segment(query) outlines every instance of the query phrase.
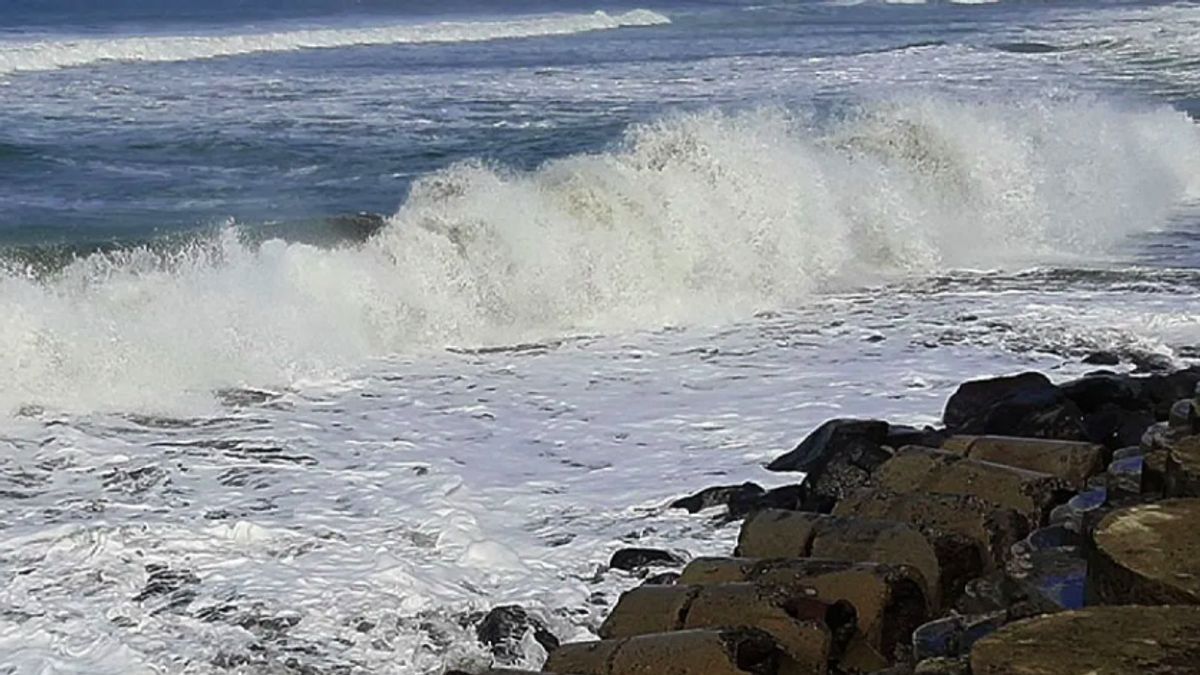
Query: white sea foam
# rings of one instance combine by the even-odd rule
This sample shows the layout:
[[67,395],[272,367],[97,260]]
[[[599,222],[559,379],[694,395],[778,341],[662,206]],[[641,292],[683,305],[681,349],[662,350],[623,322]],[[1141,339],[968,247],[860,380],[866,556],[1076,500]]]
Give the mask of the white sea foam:
[[667,24],[671,21],[663,14],[639,9],[615,15],[600,11],[588,14],[553,15],[498,21],[470,22],[448,22],[420,25],[409,24],[363,28],[298,30],[240,35],[192,35],[50,40],[35,42],[0,42],[0,75],[31,71],[40,71],[108,62],[174,62],[266,52],[277,52],[368,45],[475,42],[501,39],[564,35],[620,28]]
[[215,388],[244,385],[283,386],[310,379],[334,377],[372,357],[455,344],[503,343],[563,334],[724,320],[760,310],[800,305],[816,291],[897,275],[919,275],[955,266],[1000,267],[1068,256],[1099,256],[1127,234],[1160,227],[1181,200],[1200,194],[1200,131],[1182,114],[1169,110],[1130,111],[1093,101],[987,104],[928,99],[872,105],[834,124],[814,124],[777,110],[677,117],[630,130],[625,144],[609,153],[569,157],[527,173],[463,163],[421,179],[384,232],[361,247],[328,250],[277,241],[249,249],[230,228],[211,246],[198,246],[170,257],[139,251],[78,261],[47,282],[12,273],[0,279],[0,377],[5,383],[0,404],[7,411],[31,403],[76,410],[181,407],[205,401]]

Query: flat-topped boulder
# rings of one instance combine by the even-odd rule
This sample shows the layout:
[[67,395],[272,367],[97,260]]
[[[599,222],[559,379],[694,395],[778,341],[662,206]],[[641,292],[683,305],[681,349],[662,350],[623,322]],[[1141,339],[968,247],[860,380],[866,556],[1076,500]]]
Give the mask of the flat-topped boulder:
[[797,675],[806,671],[796,669],[784,650],[769,633],[754,628],[732,628],[712,630],[686,630],[637,636],[629,638],[565,644],[550,654],[543,670],[578,675]]
[[1043,522],[1052,507],[1064,500],[1069,493],[1068,486],[1060,480],[1047,474],[964,457],[951,452],[909,445],[901,450],[876,471],[873,482],[878,488],[897,493],[934,493],[978,498],[1001,508],[1011,509],[1022,515],[1034,526]]
[[1076,490],[1083,489],[1088,479],[1104,470],[1106,452],[1104,446],[1087,442],[1000,436],[975,436],[957,435],[946,439],[942,444],[943,449],[971,459],[1001,464],[1055,476]]
[[624,593],[599,630],[601,638],[613,639],[682,630],[747,626],[762,629],[774,637],[798,670],[805,673],[824,673],[832,653],[833,634],[854,635],[855,612],[847,603],[827,604],[813,598],[802,589],[747,582],[702,586],[674,586],[640,587]]
[[887,520],[826,515],[802,512],[768,510],[760,512],[746,521],[741,530],[735,555],[750,558],[820,558],[853,562],[873,562],[908,566],[920,574],[928,590],[930,603],[936,607],[940,601],[939,590],[942,584],[941,562],[934,546],[926,536],[914,526]]
[[1200,499],[1172,499],[1119,509],[1108,514],[1096,529],[1089,560],[1087,591],[1089,600],[1096,604],[1200,604]]
[[[681,575],[680,583],[705,586],[740,581],[749,581],[788,589],[796,597],[809,597],[826,604],[847,603],[856,611],[856,638],[888,660],[895,660],[907,646],[914,628],[927,620],[931,609],[923,576],[911,567],[878,563],[857,563],[825,559],[779,559],[757,560],[738,558],[699,558],[691,562]],[[847,651],[852,651],[856,645],[850,644]]]
[[1010,624],[976,643],[970,657],[971,673],[977,675],[1194,675],[1200,667],[1200,607],[1098,607],[1047,615]]

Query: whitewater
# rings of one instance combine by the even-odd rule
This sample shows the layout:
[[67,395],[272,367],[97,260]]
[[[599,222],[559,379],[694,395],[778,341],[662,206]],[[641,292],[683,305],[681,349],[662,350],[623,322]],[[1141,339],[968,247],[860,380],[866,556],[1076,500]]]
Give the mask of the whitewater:
[[[1034,368],[1064,379],[1090,370],[1083,357],[1104,350],[1132,362],[1183,365],[1200,361],[1200,91],[1192,70],[1200,12],[1191,4],[863,3],[661,2],[562,7],[531,0],[505,10],[463,0],[434,15],[410,3],[362,3],[358,14],[321,0],[262,15],[226,0],[159,13],[128,5],[85,9],[57,0],[0,24],[0,672],[19,673],[429,673],[484,669],[497,660],[473,635],[482,612],[506,602],[525,606],[563,640],[588,638],[634,576],[604,568],[620,546],[656,546],[692,556],[728,551],[738,528],[666,506],[704,486],[754,481],[770,488],[796,479],[762,469],[827,417],[856,416],[935,424],[946,396],[964,378]],[[539,667],[546,653],[532,637],[498,665]],[[378,229],[349,235],[333,225],[358,211],[378,213]]]

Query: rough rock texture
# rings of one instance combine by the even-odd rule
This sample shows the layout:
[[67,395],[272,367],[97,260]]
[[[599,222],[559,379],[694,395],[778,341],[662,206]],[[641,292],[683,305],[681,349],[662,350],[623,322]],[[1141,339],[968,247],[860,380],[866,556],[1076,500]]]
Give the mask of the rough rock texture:
[[757,560],[734,558],[699,558],[687,566],[681,578],[685,583],[707,585],[737,581],[750,581],[788,589],[797,596],[812,598],[826,604],[848,603],[854,610],[857,627],[856,636],[878,654],[891,658],[904,655],[913,629],[928,618],[930,606],[923,576],[911,567],[878,563],[856,563],[825,559],[787,559]]
[[497,661],[511,663],[522,656],[521,644],[526,634],[532,632],[534,638],[548,653],[559,646],[559,640],[548,628],[545,623],[519,606],[509,605],[494,608],[484,616],[476,628],[476,635],[479,641],[489,647]]
[[640,548],[626,548],[616,551],[612,556],[609,563],[610,568],[633,572],[657,566],[671,567],[680,565],[684,562],[682,558],[670,552],[656,549]]
[[739,485],[717,486],[707,488],[687,497],[679,499],[670,504],[670,508],[686,509],[690,513],[697,513],[703,510],[719,506],[729,506],[732,502],[760,497],[766,493],[765,489],[751,481]]
[[875,562],[909,566],[920,574],[927,588],[931,605],[936,606],[940,602],[941,566],[935,547],[923,533],[910,525],[878,519],[841,518],[833,516],[799,512],[763,511],[744,522],[735,555],[758,558],[821,558],[854,562]]
[[1095,607],[1084,610],[1054,614],[1014,623],[979,641],[975,646],[970,657],[971,673],[977,675],[1194,675],[1200,662],[1200,607]]
[[767,468],[773,471],[800,471],[808,474],[805,480],[808,494],[804,509],[827,513],[838,500],[850,491],[867,483],[872,471],[892,455],[886,444],[888,437],[889,425],[885,422],[873,420],[835,419],[826,422],[804,439],[795,449],[771,462]]
[[958,595],[966,581],[1002,567],[1011,546],[1025,537],[1032,528],[1025,518],[1011,509],[1003,509],[976,497],[956,495],[897,493],[880,490],[862,490],[839,504],[833,515],[893,521],[911,525],[919,529],[933,545],[940,567],[940,589],[942,599],[949,602]]
[[942,444],[943,449],[976,460],[996,463],[1055,476],[1075,489],[1082,489],[1090,477],[1104,470],[1106,453],[1104,447],[1096,443],[1045,439],[1034,439],[1004,436],[960,436],[948,437]]
[[1106,516],[1095,532],[1088,570],[1088,599],[1096,604],[1200,604],[1200,506],[1200,499],[1174,499],[1116,510]]
[[1170,445],[1167,450],[1164,472],[1164,492],[1167,497],[1200,497],[1200,434],[1185,437]]
[[800,672],[822,673],[832,654],[833,634],[848,626],[852,635],[854,628],[854,611],[847,606],[827,604],[809,597],[802,589],[744,582],[699,586],[683,586],[634,589],[624,594],[599,631],[601,638],[610,639],[689,629],[714,628],[729,626],[754,626],[773,635]]
[[1032,524],[1041,524],[1053,506],[1067,498],[1068,486],[1060,480],[1047,474],[962,457],[953,453],[933,449],[911,446],[903,449],[877,470],[872,483],[882,489],[897,493],[932,493],[962,496],[974,496],[1002,508],[1012,509],[1023,516]]
[[688,630],[639,636],[624,639],[565,644],[550,655],[544,670],[581,675],[773,675],[797,672],[789,669],[790,663],[780,645],[767,633],[761,630],[736,628],[715,630]]
[[943,423],[956,433],[982,435],[993,434],[1077,440],[1085,437],[1083,411],[1042,374],[1030,372],[1012,376],[970,381],[962,384],[949,400],[943,414]]

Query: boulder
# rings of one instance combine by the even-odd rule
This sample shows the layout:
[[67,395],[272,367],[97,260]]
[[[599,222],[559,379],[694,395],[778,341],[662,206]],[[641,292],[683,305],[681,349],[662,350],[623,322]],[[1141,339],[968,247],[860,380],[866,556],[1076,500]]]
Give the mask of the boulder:
[[515,662],[523,656],[522,643],[526,635],[531,633],[536,641],[549,653],[559,646],[559,641],[543,621],[517,605],[496,606],[485,615],[476,627],[476,635],[478,640],[489,648],[496,659],[503,663]]
[[771,635],[759,629],[743,628],[708,630],[686,630],[638,636],[615,640],[565,644],[550,655],[545,667],[547,671],[585,675],[777,675],[796,672],[783,649]]
[[1003,436],[969,436],[959,435],[947,438],[942,444],[942,448],[971,459],[1000,464],[1055,476],[1074,489],[1082,489],[1088,478],[1104,470],[1105,448],[1095,443],[1046,439],[1038,439]]
[[1183,399],[1176,402],[1170,409],[1168,420],[1168,426],[1179,433],[1187,435],[1200,434],[1200,400],[1194,399]]
[[876,471],[872,483],[883,490],[899,493],[931,493],[979,498],[1001,508],[1012,509],[1026,518],[1032,526],[1040,524],[1055,505],[1065,500],[1070,491],[1064,482],[1048,474],[968,458],[949,452],[934,449],[911,446],[901,450]]
[[743,524],[735,555],[753,558],[823,558],[856,562],[874,562],[908,566],[917,571],[925,582],[931,605],[937,607],[942,579],[939,559],[935,548],[922,532],[912,526],[887,520],[833,516],[802,512],[761,511]]
[[645,548],[625,548],[617,551],[612,555],[609,564],[609,568],[632,572],[642,571],[654,567],[675,567],[683,564],[684,560],[671,552],[657,549]]
[[811,598],[800,590],[762,584],[743,582],[704,586],[642,587],[625,593],[599,630],[601,638],[612,639],[680,630],[740,626],[759,628],[774,636],[800,673],[823,673],[831,656],[832,634],[847,625],[853,633],[854,611],[842,605],[830,605]]
[[1193,366],[1187,369],[1164,375],[1152,375],[1140,378],[1136,378],[1142,389],[1142,396],[1158,420],[1163,421],[1169,418],[1171,408],[1178,400],[1192,397],[1196,395],[1196,388],[1200,381],[1200,366]]
[[756,560],[733,558],[699,558],[687,566],[681,578],[682,582],[703,585],[747,581],[790,589],[793,594],[833,605],[846,602],[853,608],[856,619],[856,630],[852,640],[860,640],[875,653],[890,661],[903,657],[913,629],[927,619],[931,609],[924,577],[916,570],[907,566],[876,563],[852,563],[840,560],[820,559],[782,559]]
[[915,630],[913,636],[913,658],[918,661],[942,657],[954,658],[968,654],[971,648],[978,640],[1003,626],[1007,621],[1007,614],[1004,610],[987,614],[970,616],[954,614],[925,624]]
[[872,471],[892,455],[885,445],[889,428],[886,422],[874,420],[835,419],[826,422],[808,436],[792,451],[775,459],[766,467],[773,471],[797,471],[806,473],[805,485],[808,491],[806,509],[828,513],[836,501],[853,489],[866,483]]
[[697,513],[703,510],[719,506],[728,506],[732,503],[760,497],[766,493],[762,487],[752,482],[747,482],[739,485],[710,487],[690,496],[679,499],[670,504],[670,508],[686,509],[690,513]]
[[951,602],[960,593],[966,581],[1002,567],[1012,545],[1027,536],[1032,527],[1028,520],[1012,509],[1002,508],[973,496],[937,494],[902,493],[867,489],[858,492],[840,503],[833,514],[837,516],[892,521],[909,525],[918,529],[932,546],[939,564],[940,580],[939,593],[944,602]]
[[1169,446],[1166,453],[1164,473],[1164,492],[1167,497],[1200,497],[1200,435],[1191,435],[1183,438]]
[[1079,440],[1083,437],[1083,412],[1041,373],[1028,372],[1019,375],[971,381],[962,384],[949,399],[943,414],[943,421],[949,430],[962,434],[987,435],[991,434]]
[[1094,534],[1094,544],[1090,549],[1087,592],[1089,601],[1096,604],[1200,604],[1200,530],[1195,526],[1200,520],[1200,499],[1173,499],[1118,509],[1108,514],[1100,523]]
[[1052,614],[1011,624],[978,641],[969,657],[972,675],[1079,675],[1085,673],[1121,675],[1190,675],[1196,673],[1196,664],[1200,662],[1200,607],[1095,607],[1082,610]]

